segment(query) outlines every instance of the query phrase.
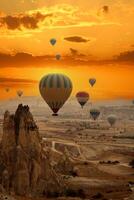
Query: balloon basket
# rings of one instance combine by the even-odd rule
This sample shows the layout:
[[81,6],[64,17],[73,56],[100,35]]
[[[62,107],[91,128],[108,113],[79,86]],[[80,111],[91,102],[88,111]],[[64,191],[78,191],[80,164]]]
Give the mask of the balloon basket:
[[58,114],[57,113],[53,113],[52,116],[58,116]]

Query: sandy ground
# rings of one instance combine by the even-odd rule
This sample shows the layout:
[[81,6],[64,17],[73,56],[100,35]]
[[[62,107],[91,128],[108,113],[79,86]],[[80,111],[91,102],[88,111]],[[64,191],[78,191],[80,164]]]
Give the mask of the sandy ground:
[[[95,102],[92,106],[99,107],[101,112],[100,118],[95,122],[93,122],[89,115],[89,111],[92,105],[87,104],[83,110],[79,106],[75,99],[71,99],[63,108],[57,117],[52,117],[51,112],[47,105],[39,98],[35,97],[24,97],[20,100],[18,99],[14,99],[7,101],[0,101],[0,136],[2,136],[2,123],[5,110],[9,110],[12,114],[16,109],[18,103],[28,104],[39,128],[40,133],[43,139],[44,145],[49,146],[54,150],[62,153],[67,148],[71,156],[77,160],[76,170],[77,172],[77,177],[73,177],[69,179],[70,188],[83,188],[87,194],[90,191],[91,200],[94,191],[102,193],[106,199],[124,200],[130,196],[132,188],[128,185],[129,181],[134,182],[134,170],[129,166],[129,162],[134,158],[134,108],[129,101],[125,101]],[[107,116],[114,113],[117,117],[117,124],[112,129],[107,122]],[[118,161],[118,164],[105,164],[107,163],[100,164],[100,161]]]

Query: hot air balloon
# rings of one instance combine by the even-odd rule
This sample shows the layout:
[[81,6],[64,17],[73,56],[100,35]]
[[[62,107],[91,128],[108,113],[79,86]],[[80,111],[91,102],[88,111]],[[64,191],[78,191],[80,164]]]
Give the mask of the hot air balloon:
[[61,55],[59,54],[57,54],[56,57],[57,60],[60,60],[61,59]]
[[59,114],[57,114],[59,110],[64,104],[69,97],[72,91],[72,83],[70,79],[70,78],[65,75],[61,74],[49,74],[45,76],[40,80],[39,87],[40,93],[43,98],[49,106],[53,112],[53,116],[57,116]]
[[8,92],[10,91],[10,88],[5,88],[5,91]]
[[102,8],[104,13],[109,13],[109,6],[105,5],[106,6],[102,6],[104,7]]
[[107,119],[109,123],[111,126],[111,127],[116,123],[117,117],[114,115],[109,115]]
[[76,95],[76,97],[78,101],[82,108],[83,108],[83,107],[87,102],[89,99],[89,94],[87,92],[81,91],[80,93],[79,91]]
[[55,40],[57,39],[54,38],[50,39],[50,43],[53,47],[55,45],[57,41]]
[[100,110],[97,108],[92,108],[90,111],[90,113],[91,117],[95,120],[99,117],[100,113]]
[[23,91],[22,90],[18,90],[17,93],[18,97],[21,97],[23,95]]
[[90,80],[89,78],[89,82],[92,87],[93,87],[96,82],[96,79],[95,78],[91,78]]
[[132,104],[134,105],[134,100],[132,100]]

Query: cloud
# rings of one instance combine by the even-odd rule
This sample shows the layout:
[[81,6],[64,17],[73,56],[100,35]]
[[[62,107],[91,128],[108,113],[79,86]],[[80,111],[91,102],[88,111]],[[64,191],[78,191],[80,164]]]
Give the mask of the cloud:
[[17,87],[15,88],[21,87],[25,87],[23,86],[30,87],[31,85],[35,85],[39,82],[35,80],[16,78],[4,77],[0,77],[0,89],[1,87],[4,88],[12,88]]
[[16,79],[12,78],[0,77],[0,81],[1,85],[3,83],[23,83],[21,84],[26,83],[28,84],[29,83],[35,83],[38,81],[34,80],[22,79],[18,79],[14,78]]
[[[55,66],[56,62],[55,55],[40,55],[35,56],[29,53],[20,52],[15,54],[10,54],[0,53],[0,64],[1,68],[13,67],[14,68],[28,68],[26,67],[33,68],[41,68],[52,65]],[[70,49],[70,54],[68,54],[62,55],[62,58],[60,62],[58,62],[58,66],[60,67],[67,66],[78,66],[78,61],[79,63],[79,65],[86,65],[93,64],[100,65],[109,63],[106,61],[95,60],[92,55],[87,55],[81,54],[78,50],[71,48]]]
[[[101,60],[96,58],[92,55],[87,55],[80,53],[77,49],[71,48],[70,49],[70,54],[66,54],[62,55],[61,53],[62,58],[58,64],[59,67],[68,66],[78,66],[78,62],[80,67],[80,65],[88,65],[92,64],[97,65],[106,65],[120,63],[134,64],[134,51],[129,51],[125,52],[113,57],[112,59],[106,60]],[[26,67],[32,68],[36,67],[41,68],[48,66],[53,65],[55,66],[56,62],[55,55],[33,55],[29,53],[19,52],[15,54],[10,54],[0,53],[0,64],[1,68],[13,67],[14,68],[28,68]]]
[[10,30],[22,30],[22,28],[29,29],[37,29],[39,27],[39,23],[44,21],[47,18],[52,16],[52,14],[46,14],[46,15],[39,12],[35,12],[37,13],[29,14],[23,14],[13,15],[9,15],[1,16],[0,19],[0,27],[6,28]]
[[80,60],[87,57],[86,56],[86,55],[81,53],[77,50],[72,48],[70,48],[71,55],[73,59],[77,59],[78,60],[79,59]]
[[106,14],[108,14],[110,10],[109,6],[105,5],[101,7],[98,11],[97,15],[100,16]]
[[36,66],[38,65],[39,66],[43,64],[41,63],[49,63],[54,60],[55,60],[55,56],[48,55],[38,56],[33,56],[32,54],[23,52],[19,52],[15,54],[10,54],[0,53],[0,66],[3,67],[18,67],[18,66],[23,68],[28,67],[26,66],[32,67],[36,65]]
[[123,52],[116,56],[114,56],[115,60],[119,61],[123,61],[127,62],[125,61],[130,62],[134,62],[134,51],[125,51],[127,52]]
[[71,42],[81,43],[85,43],[91,40],[84,38],[81,36],[71,36],[69,37],[65,37],[64,40]]
[[74,56],[78,55],[78,50],[71,48],[70,49],[71,55]]
[[[119,26],[122,24],[112,21],[105,21],[101,18],[100,18],[96,15],[96,11],[89,10],[89,12],[83,11],[77,6],[73,6],[68,4],[58,4],[54,6],[43,7],[28,11],[24,13],[19,13],[15,15],[8,15],[4,13],[0,13],[0,26],[2,34],[3,36],[4,34],[7,36],[9,32],[8,33],[7,30],[12,31],[14,31],[15,35],[19,35],[21,30],[25,29],[25,31],[38,31],[43,32],[45,28],[46,29],[61,29],[83,27],[104,26],[110,26],[116,25],[114,26]],[[88,42],[87,39],[77,37],[76,40],[78,40],[78,42]],[[105,6],[104,7],[105,13],[107,9]],[[3,29],[6,30],[4,33]]]

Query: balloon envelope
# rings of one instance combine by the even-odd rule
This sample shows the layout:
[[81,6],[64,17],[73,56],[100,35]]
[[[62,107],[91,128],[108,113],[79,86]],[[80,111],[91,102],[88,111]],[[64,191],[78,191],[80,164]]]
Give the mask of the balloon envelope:
[[70,79],[66,75],[60,74],[49,74],[45,76],[41,79],[39,86],[40,93],[43,98],[49,106],[53,112],[54,114],[52,115],[56,116],[59,110],[64,104],[69,97],[72,91],[72,83]]
[[109,115],[107,119],[110,125],[112,126],[116,123],[117,117],[114,115]]
[[87,92],[81,91],[82,92],[78,92],[76,95],[77,100],[81,106],[83,109],[83,107],[87,102],[89,99],[89,94]]
[[5,88],[5,91],[8,92],[10,91],[10,88]]
[[17,94],[20,98],[23,94],[23,91],[19,90],[18,89]]
[[56,43],[57,42],[55,38],[51,38],[53,39],[50,39],[50,42],[53,47]]
[[99,116],[100,114],[100,110],[96,108],[92,108],[91,110],[90,108],[90,115],[95,121]]
[[89,82],[92,87],[93,87],[96,82],[96,79],[95,78],[91,78],[90,80],[89,78]]
[[61,55],[59,54],[57,54],[56,57],[57,60],[60,60],[61,59]]

